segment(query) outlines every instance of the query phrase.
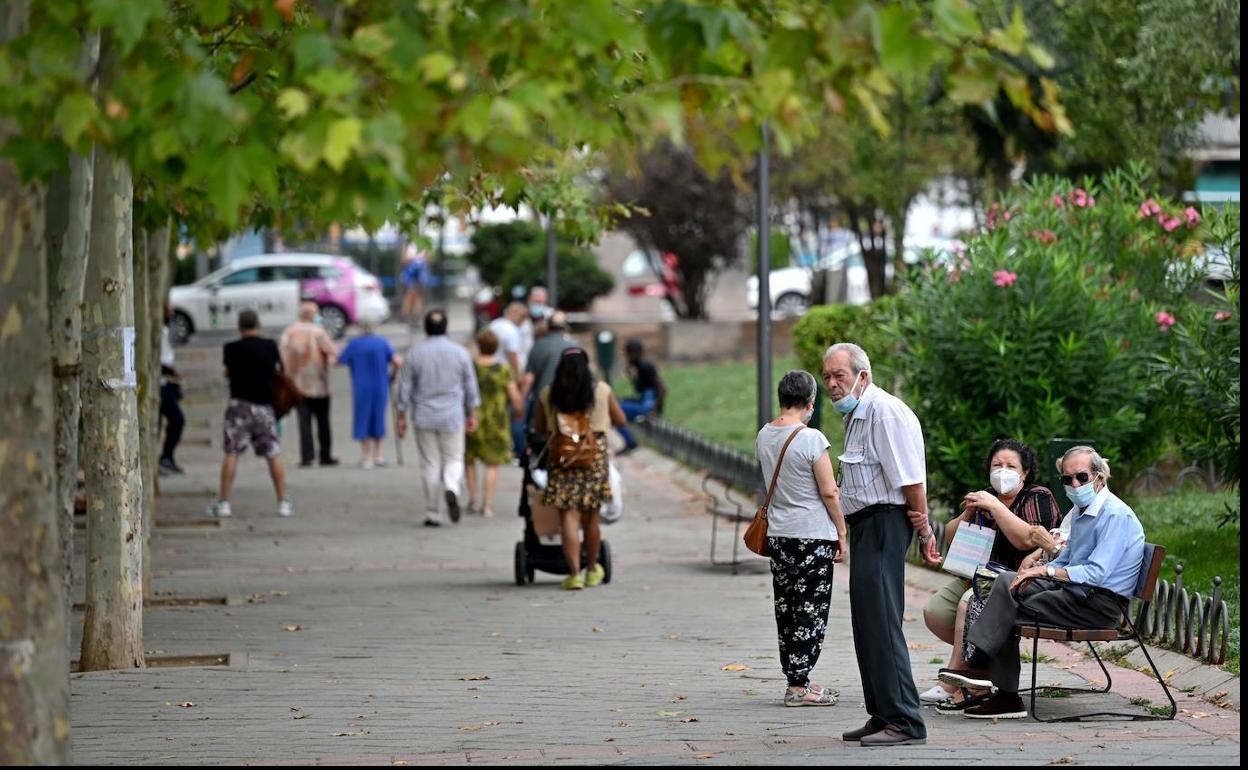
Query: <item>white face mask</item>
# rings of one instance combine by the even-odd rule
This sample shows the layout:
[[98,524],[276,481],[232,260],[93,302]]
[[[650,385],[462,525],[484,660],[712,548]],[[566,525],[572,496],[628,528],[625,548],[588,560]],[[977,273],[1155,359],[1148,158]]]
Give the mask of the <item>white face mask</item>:
[[1021,482],[1021,476],[1017,471],[1007,468],[998,468],[991,471],[990,480],[992,487],[1000,494],[1006,494],[1018,488]]

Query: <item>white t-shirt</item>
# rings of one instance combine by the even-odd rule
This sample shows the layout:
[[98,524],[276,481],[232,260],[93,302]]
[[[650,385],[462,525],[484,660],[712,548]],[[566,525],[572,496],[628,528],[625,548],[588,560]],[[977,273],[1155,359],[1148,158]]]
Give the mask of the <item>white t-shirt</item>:
[[[785,454],[768,514],[768,536],[837,541],[838,537],[822,498],[814,475],[813,466],[828,449],[829,443],[821,431],[809,428],[803,428]],[[756,440],[756,453],[763,471],[765,484],[769,485],[779,453],[796,426],[774,426],[768,423],[760,431]]]
[[498,336],[500,343],[499,349],[500,359],[509,363],[508,353],[515,353],[519,359],[519,371],[524,372],[526,353],[523,348],[520,328],[507,318],[501,317],[490,322],[489,329]]

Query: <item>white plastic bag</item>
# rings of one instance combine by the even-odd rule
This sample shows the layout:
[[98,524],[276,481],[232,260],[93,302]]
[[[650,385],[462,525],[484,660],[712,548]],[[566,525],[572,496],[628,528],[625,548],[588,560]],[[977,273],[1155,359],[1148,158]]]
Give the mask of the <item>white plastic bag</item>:
[[600,519],[605,524],[612,524],[619,520],[623,512],[623,500],[622,477],[615,463],[611,462],[609,466],[609,482],[611,490],[611,499],[603,503],[600,512]]

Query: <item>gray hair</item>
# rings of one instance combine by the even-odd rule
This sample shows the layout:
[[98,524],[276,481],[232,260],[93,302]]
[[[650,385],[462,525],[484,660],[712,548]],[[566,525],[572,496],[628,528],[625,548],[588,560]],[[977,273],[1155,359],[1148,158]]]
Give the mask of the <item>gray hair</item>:
[[1056,463],[1056,468],[1060,475],[1067,458],[1077,454],[1088,454],[1091,458],[1091,467],[1093,474],[1101,478],[1104,483],[1111,477],[1110,467],[1108,463],[1094,448],[1084,445],[1069,448]]
[[841,352],[845,352],[849,354],[851,368],[856,375],[864,371],[868,373],[868,379],[873,380],[870,361],[865,351],[859,346],[853,343],[845,342],[839,342],[830,346],[825,353],[823,359],[825,361],[834,354]]
[[803,370],[793,370],[786,373],[779,382],[777,393],[779,405],[783,408],[803,407],[813,402],[817,393],[817,383],[813,375]]

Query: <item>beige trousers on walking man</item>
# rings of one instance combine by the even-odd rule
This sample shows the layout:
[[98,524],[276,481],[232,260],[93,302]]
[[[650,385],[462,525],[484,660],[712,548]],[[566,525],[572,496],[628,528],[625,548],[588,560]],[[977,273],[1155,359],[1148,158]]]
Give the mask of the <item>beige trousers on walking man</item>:
[[426,521],[441,523],[440,502],[449,492],[459,498],[464,473],[465,433],[462,429],[451,431],[416,429],[414,432],[421,465],[426,504]]

